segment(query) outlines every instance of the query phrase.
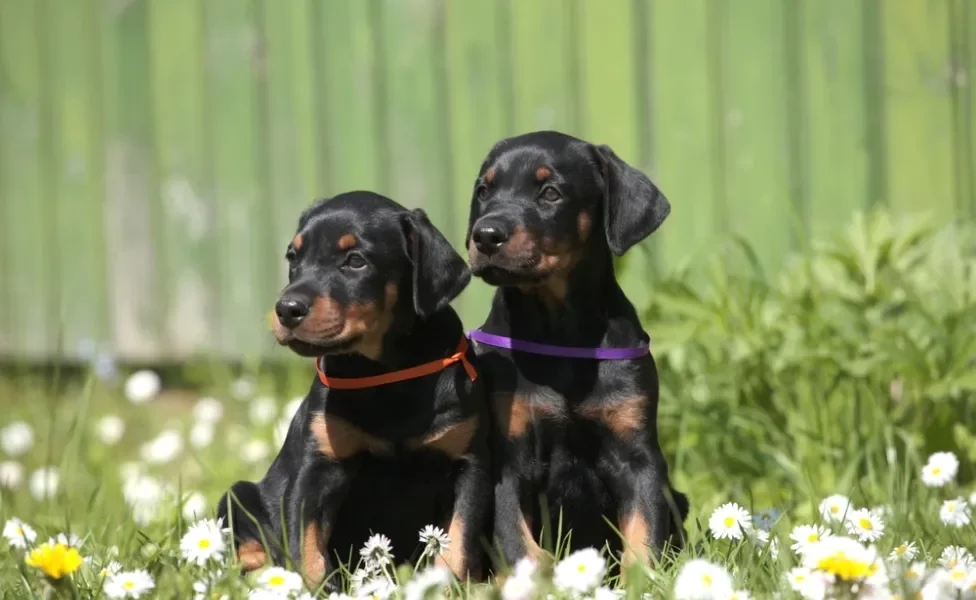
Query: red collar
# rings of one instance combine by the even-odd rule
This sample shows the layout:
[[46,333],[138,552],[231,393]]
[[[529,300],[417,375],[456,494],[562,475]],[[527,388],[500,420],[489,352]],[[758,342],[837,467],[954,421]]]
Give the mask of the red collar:
[[461,362],[469,378],[473,381],[477,378],[477,372],[473,364],[467,359],[466,354],[468,347],[467,339],[463,336],[456,352],[451,356],[408,368],[374,376],[355,378],[343,378],[327,376],[322,367],[324,356],[315,360],[318,377],[322,384],[333,389],[362,389],[426,376],[443,370],[454,363]]

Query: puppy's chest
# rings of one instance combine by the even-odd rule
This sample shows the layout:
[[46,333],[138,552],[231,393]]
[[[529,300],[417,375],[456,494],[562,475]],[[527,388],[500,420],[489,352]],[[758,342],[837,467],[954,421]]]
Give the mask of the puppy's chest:
[[414,460],[420,457],[433,457],[457,460],[467,453],[480,426],[479,416],[475,414],[467,415],[459,411],[451,411],[413,422],[387,423],[382,426],[372,426],[330,413],[317,413],[312,415],[309,425],[310,438],[316,452],[327,459],[341,461],[364,455],[368,455],[393,461]]
[[560,393],[547,386],[522,385],[511,391],[496,393],[492,400],[497,425],[504,436],[511,440],[523,440],[530,437],[558,442],[571,438],[596,440],[606,435],[624,439],[632,437],[644,429],[647,422],[648,399],[644,393],[607,389],[599,387],[588,393]]

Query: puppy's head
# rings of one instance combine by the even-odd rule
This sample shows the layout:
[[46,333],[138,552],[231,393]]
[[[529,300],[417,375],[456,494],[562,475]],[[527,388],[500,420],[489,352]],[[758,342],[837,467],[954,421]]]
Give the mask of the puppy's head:
[[618,256],[656,230],[670,212],[670,205],[658,189],[644,174],[625,163],[608,146],[596,146],[558,132],[537,132],[503,140],[492,149],[482,166],[473,193],[466,243],[473,272],[490,284],[523,286],[543,283],[557,275],[564,275],[574,266],[588,246],[607,248]]
[[416,317],[424,318],[446,307],[463,289],[471,277],[467,266],[443,235],[435,229],[422,210],[408,210],[389,199],[369,192],[350,192],[316,203],[302,214],[296,234],[287,247],[286,256],[289,266],[289,280],[275,306],[272,330],[277,341],[303,356],[356,352],[375,359],[381,354],[383,336],[397,323]]

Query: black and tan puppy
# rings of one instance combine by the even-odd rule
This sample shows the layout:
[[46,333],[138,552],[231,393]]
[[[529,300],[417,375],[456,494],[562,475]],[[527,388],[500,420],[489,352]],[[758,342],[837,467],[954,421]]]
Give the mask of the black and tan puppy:
[[319,357],[319,373],[291,425],[283,447],[261,482],[237,482],[220,502],[220,516],[231,521],[237,553],[246,570],[269,563],[298,567],[312,586],[320,583],[342,561],[348,560],[373,532],[389,536],[397,560],[416,558],[419,531],[425,524],[441,525],[452,537],[448,550],[436,559],[460,577],[479,575],[484,549],[485,518],[489,516],[491,492],[487,458],[488,408],[459,319],[449,304],[471,279],[467,265],[421,210],[408,211],[391,200],[369,192],[351,192],[315,204],[301,215],[296,235],[287,248],[289,280],[276,305],[273,329],[277,341],[302,356]]
[[[650,353],[631,360],[602,360],[544,355],[478,343],[479,365],[494,411],[498,434],[492,445],[495,486],[495,543],[508,563],[538,549],[543,529],[555,540],[561,511],[563,535],[571,531],[571,548],[610,546],[613,551],[624,550],[623,564],[657,555],[666,544],[682,545],[688,501],[671,487],[657,432],[658,376]],[[484,162],[474,188],[467,239],[473,273],[498,287],[483,332],[541,345],[584,348],[638,348],[649,343],[636,312],[615,279],[613,259],[652,233],[669,214],[670,204],[645,175],[625,163],[606,146],[596,146],[558,132],[537,132],[499,141]],[[607,521],[622,532],[623,541]]]

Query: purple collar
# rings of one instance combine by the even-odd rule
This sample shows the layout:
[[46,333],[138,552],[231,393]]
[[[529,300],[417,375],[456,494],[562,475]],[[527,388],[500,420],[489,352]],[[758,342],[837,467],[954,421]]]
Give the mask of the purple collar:
[[603,348],[559,346],[514,339],[509,337],[491,334],[478,330],[474,330],[467,333],[470,339],[476,342],[492,346],[541,355],[574,358],[582,358],[608,360],[623,360],[640,358],[649,354],[649,346],[645,345],[627,348]]

